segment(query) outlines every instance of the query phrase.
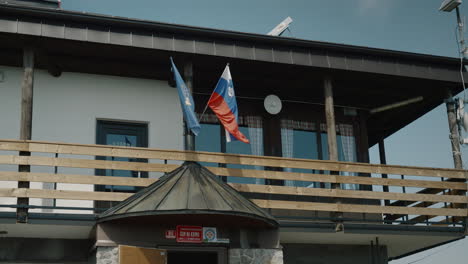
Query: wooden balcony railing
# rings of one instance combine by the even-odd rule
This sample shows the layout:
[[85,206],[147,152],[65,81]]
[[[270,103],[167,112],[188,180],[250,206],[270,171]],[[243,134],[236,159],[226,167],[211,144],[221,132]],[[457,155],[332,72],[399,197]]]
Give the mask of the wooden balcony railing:
[[[345,213],[370,214],[377,215],[377,222],[416,224],[421,223],[463,225],[468,214],[467,208],[468,199],[466,195],[468,171],[464,170],[444,169],[327,161],[215,153],[94,145],[85,145],[32,141],[0,140],[0,164],[9,165],[32,165],[32,172],[18,172],[13,170],[11,166],[0,167],[0,181],[14,181],[45,182],[90,185],[136,186],[147,186],[158,179],[99,176],[94,175],[94,169],[123,170],[142,172],[169,172],[178,167],[177,161],[192,161],[223,164],[229,166],[207,167],[219,176],[256,178],[275,181],[270,183],[277,183],[281,180],[327,183],[332,185],[347,184],[357,184],[361,186],[360,190],[294,187],[274,185],[238,184],[231,183],[232,187],[252,198],[252,201],[261,207],[281,211]],[[3,197],[104,201],[120,201],[132,195],[131,193],[94,191],[64,190],[33,188],[4,188],[0,187],[0,205]],[[75,168],[88,169],[79,174],[50,173],[36,172],[48,168]],[[99,157],[124,157],[150,161],[148,162],[127,162],[95,159]],[[379,186],[393,186],[389,192],[376,191]],[[245,165],[248,169],[229,168],[230,164]],[[31,156],[19,156],[17,151],[32,152]],[[292,172],[283,168],[300,169],[311,172]],[[399,192],[394,189],[413,189],[413,192]],[[353,173],[353,176],[337,175],[341,172]],[[380,174],[387,174],[390,178],[380,178]],[[430,218],[437,220],[429,222]]]

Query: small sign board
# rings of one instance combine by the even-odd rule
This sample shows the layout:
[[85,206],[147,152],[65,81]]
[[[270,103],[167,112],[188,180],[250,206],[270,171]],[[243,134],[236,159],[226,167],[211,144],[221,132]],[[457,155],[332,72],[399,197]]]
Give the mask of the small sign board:
[[210,242],[212,243],[217,241],[217,231],[215,227],[203,227],[203,242]]
[[182,243],[202,243],[203,233],[203,228],[199,226],[180,226],[180,225],[176,227],[176,241]]
[[216,243],[223,243],[228,244],[230,243],[230,239],[228,238],[217,238]]
[[176,237],[176,230],[166,230],[165,233],[165,238],[168,239],[175,239]]

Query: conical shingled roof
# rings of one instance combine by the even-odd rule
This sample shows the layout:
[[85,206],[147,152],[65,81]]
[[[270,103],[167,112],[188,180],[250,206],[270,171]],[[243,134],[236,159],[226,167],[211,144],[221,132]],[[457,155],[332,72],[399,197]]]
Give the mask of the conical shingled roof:
[[101,214],[97,220],[101,222],[130,217],[185,214],[194,216],[199,215],[220,215],[229,216],[229,219],[237,217],[253,221],[260,222],[267,226],[276,227],[278,224],[272,216],[243,196],[231,187],[222,181],[214,174],[204,167],[195,162],[185,162],[183,165],[164,176],[158,181],[150,185],[139,192]]

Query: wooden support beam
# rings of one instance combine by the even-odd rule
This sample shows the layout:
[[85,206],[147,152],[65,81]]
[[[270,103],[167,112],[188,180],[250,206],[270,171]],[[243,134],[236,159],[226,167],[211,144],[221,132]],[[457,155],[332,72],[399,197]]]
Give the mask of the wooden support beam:
[[460,146],[460,140],[458,127],[456,119],[456,112],[455,114],[456,108],[456,103],[450,93],[446,102],[447,111],[449,127],[451,143],[452,150],[454,162],[454,167],[457,169],[463,169],[463,167]]
[[[426,221],[436,217],[437,216],[427,215],[419,215],[421,216],[417,216],[408,220],[411,224],[422,223]],[[466,204],[448,204],[450,205],[446,208],[466,208]],[[418,204],[417,204],[413,207],[430,207],[428,206],[435,204],[433,203],[420,203]],[[462,197],[464,196],[459,196]]]
[[369,205],[345,204],[328,203],[306,202],[289,201],[271,200],[251,199],[252,202],[263,208],[294,210],[295,210],[339,212],[360,213],[394,214],[423,215],[446,216],[454,216],[467,217],[468,215],[467,211],[463,209],[433,208],[396,207],[391,206]]
[[[327,129],[327,137],[329,160],[332,161],[338,161],[338,152],[336,132],[336,126],[334,108],[333,93],[332,80],[330,76],[325,76],[324,81],[325,110],[325,114]],[[343,218],[343,212],[333,212],[335,218],[339,219]],[[343,228],[341,221],[337,221],[336,231],[341,231]],[[332,189],[341,189],[341,185],[336,183],[332,183],[331,186]],[[341,204],[341,198],[332,198],[336,204]],[[329,171],[333,175],[337,175],[340,173],[337,171]]]
[[138,171],[169,172],[179,167],[179,165],[173,164],[164,164],[140,162],[113,161],[103,160],[78,159],[72,158],[58,158],[35,156],[31,156],[27,157],[21,156],[0,155],[0,164],[7,164],[14,165],[12,164],[38,166],[61,167],[86,168],[93,169],[127,170]]
[[[440,189],[426,188],[416,193],[419,194],[437,194],[442,192],[445,191]],[[445,194],[443,195],[452,195],[464,197],[466,196],[464,195],[466,190],[461,190],[453,189],[455,190],[450,190]],[[390,206],[404,206],[408,207],[413,204],[415,203],[403,200],[398,200],[398,201],[391,203]],[[433,202],[427,202],[423,203],[419,203],[412,206],[414,207],[429,207],[435,204],[437,204]],[[384,218],[387,220],[395,220],[399,218],[405,216],[403,215],[388,215]],[[440,193],[438,196],[442,196]],[[465,185],[466,184],[461,183],[461,184]]]
[[325,110],[327,130],[328,149],[329,153],[329,160],[334,161],[338,161],[338,154],[336,134],[336,128],[334,108],[332,82],[331,77],[326,76],[324,80],[324,84],[325,106]]
[[159,179],[143,178],[130,178],[126,177],[104,176],[79,175],[69,174],[42,173],[32,172],[0,172],[0,181],[23,181],[36,182],[59,183],[84,184],[103,185],[128,186],[132,186],[145,187],[157,181]]
[[380,174],[385,173],[395,175],[403,175],[461,179],[463,182],[468,176],[468,171],[455,169],[435,168],[392,165],[384,165],[364,163],[350,162],[288,158],[268,156],[261,156],[221,153],[155,149],[132,147],[126,147],[99,145],[94,145],[33,141],[4,140],[0,140],[0,150],[13,151],[23,151],[80,155],[100,156],[131,157],[145,159],[174,160],[234,164],[288,168],[293,168],[317,170],[330,171],[339,171],[363,173],[373,173]]
[[275,186],[269,185],[241,184],[229,183],[232,187],[240,192],[249,193],[280,194],[301,196],[324,197],[335,197],[355,199],[372,199],[381,200],[385,199],[400,200],[404,200],[416,202],[424,201],[441,202],[447,202],[461,204],[468,204],[468,197],[453,195],[438,195],[398,193],[386,192],[362,191],[331,189],[308,188],[302,187]]
[[[23,65],[24,69],[21,90],[22,88],[21,103],[20,137],[20,140],[31,140],[32,132],[33,99],[34,71],[34,53],[33,49],[28,47],[23,49]],[[28,208],[17,208],[17,222],[22,223],[26,223],[28,220]],[[21,206],[25,206],[29,205],[29,198],[18,198],[17,204]],[[30,172],[30,166],[28,165],[18,165],[18,172]],[[18,181],[18,188],[29,188],[30,186],[29,181]],[[22,151],[18,152],[20,156],[30,156],[31,152]]]
[[40,198],[47,199],[51,198],[55,199],[74,200],[83,200],[106,201],[122,201],[129,197],[133,195],[133,193],[112,192],[82,191],[55,190],[32,189],[26,188],[0,188],[0,197],[16,197],[21,198],[25,197],[30,198]]
[[[293,195],[302,196],[333,197],[357,199],[375,199],[380,200],[384,199],[393,200],[402,200],[416,202],[431,202],[463,203],[468,203],[468,199],[466,196],[454,195],[413,194],[409,193],[391,193],[367,191],[342,190],[338,189],[321,189],[298,187],[276,186],[268,185],[238,184],[230,183],[231,186],[241,192]],[[0,181],[18,181],[41,182],[53,182],[60,183],[83,184],[108,185],[127,186],[136,186],[145,187],[157,181],[157,179],[102,176],[79,175],[67,174],[39,173],[0,172]],[[423,203],[419,203],[414,207],[423,207]]]
[[[460,182],[441,182],[437,181],[417,180],[385,179],[369,177],[332,175],[275,171],[269,171],[249,169],[219,168],[221,167],[206,167],[215,174],[222,176],[229,176],[281,180],[291,180],[317,182],[326,182],[334,184],[346,183],[351,184],[385,185],[392,186],[400,186],[438,189],[440,192],[446,189],[467,190],[467,184]],[[135,171],[169,172],[179,167],[179,165],[173,164],[164,164],[137,162],[111,161],[101,160],[92,160],[69,158],[57,158],[36,156],[26,157],[7,155],[0,156],[0,164],[19,165],[25,165],[57,167],[69,167],[78,168],[101,169],[128,170]]]
[[[307,202],[288,201],[276,200],[268,200],[252,199],[251,201],[264,208],[294,210],[307,210],[316,211],[339,212],[362,213],[397,214],[440,216],[449,216],[468,217],[466,209],[438,208],[397,207],[390,206],[370,205],[346,204]],[[18,197],[41,198],[50,198],[72,200],[88,200],[111,201],[121,201],[129,197],[134,194],[129,193],[113,192],[99,192],[79,191],[57,190],[49,190],[18,188],[0,188],[0,197]]]
[[33,99],[33,93],[34,71],[34,51],[30,48],[25,48],[23,54],[23,65],[24,69],[21,90],[22,88],[21,107],[20,135],[20,140],[31,140],[32,131]]

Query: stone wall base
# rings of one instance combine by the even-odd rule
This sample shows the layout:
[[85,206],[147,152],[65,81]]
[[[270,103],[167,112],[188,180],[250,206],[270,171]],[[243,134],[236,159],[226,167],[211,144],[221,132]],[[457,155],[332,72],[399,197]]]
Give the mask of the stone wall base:
[[283,264],[283,251],[280,249],[229,249],[228,256],[229,260],[229,264]]
[[96,252],[96,264],[119,264],[119,248],[117,247],[97,247]]
[[[228,263],[231,264],[283,264],[283,251],[280,249],[228,249]],[[96,264],[119,264],[119,247],[98,247],[96,250]]]

